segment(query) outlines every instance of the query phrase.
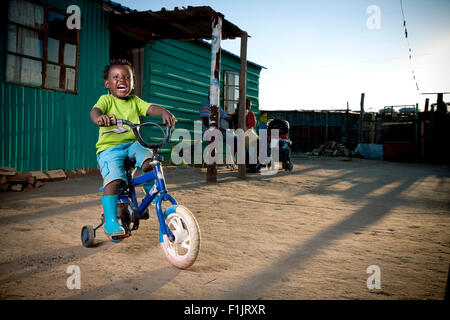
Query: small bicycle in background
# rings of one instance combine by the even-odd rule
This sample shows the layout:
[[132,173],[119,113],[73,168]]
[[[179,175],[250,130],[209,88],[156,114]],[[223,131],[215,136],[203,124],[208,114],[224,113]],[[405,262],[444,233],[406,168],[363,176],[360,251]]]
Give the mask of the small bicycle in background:
[[[165,132],[158,124],[150,122],[135,124],[123,119],[112,120],[112,125],[117,125],[117,128],[102,132],[102,135],[108,133],[115,133],[119,134],[129,131],[123,125],[129,126],[133,131],[139,143],[146,148],[154,150],[151,163],[153,171],[132,179],[132,170],[135,164],[135,158],[126,158],[124,163],[128,181],[126,185],[120,189],[118,196],[118,216],[126,233],[121,236],[112,236],[112,241],[117,242],[132,235],[131,232],[138,229],[140,220],[145,220],[149,218],[148,207],[156,197],[156,212],[159,224],[159,240],[163,251],[168,261],[176,267],[184,269],[190,267],[195,261],[198,255],[200,247],[200,230],[194,215],[185,207],[178,204],[174,197],[169,194],[167,190],[160,157],[158,151],[170,141],[171,132],[170,127],[167,123]],[[156,144],[148,144],[141,138],[140,128],[146,126],[156,126],[163,132],[164,136],[163,142]],[[81,233],[81,240],[84,247],[93,247],[96,232],[105,222],[103,213],[100,224],[95,228],[90,225],[83,226]],[[155,180],[153,187],[139,204],[136,197],[135,187],[151,181]],[[161,205],[163,201],[168,201],[172,204],[163,212]],[[102,186],[99,191],[104,191]]]

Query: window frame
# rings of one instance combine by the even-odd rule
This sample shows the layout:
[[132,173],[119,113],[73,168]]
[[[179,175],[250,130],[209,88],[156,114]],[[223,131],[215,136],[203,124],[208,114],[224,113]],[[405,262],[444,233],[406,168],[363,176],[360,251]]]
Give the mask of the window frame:
[[[78,95],[79,48],[80,46],[80,30],[75,28],[76,36],[75,43],[67,41],[67,39],[63,39],[54,34],[49,33],[49,12],[52,11],[62,15],[66,18],[72,15],[60,9],[41,2],[36,0],[22,0],[43,7],[44,13],[42,29],[31,27],[9,20],[9,0],[6,12],[7,21],[6,22],[6,26],[13,25],[17,27],[24,28],[36,32],[42,37],[43,45],[43,51],[42,58],[39,58],[21,53],[9,51],[7,45],[5,52],[5,71],[3,77],[3,82],[23,86],[55,91],[59,91]],[[17,57],[38,61],[42,63],[42,81],[41,85],[35,85],[18,81],[7,80],[6,77],[7,55],[13,55]],[[47,64],[60,66],[59,88],[51,87],[46,87],[47,73]],[[49,37],[59,40],[60,43],[58,55],[58,62],[48,61],[48,41]],[[75,66],[72,66],[64,64],[64,48],[65,44],[71,44],[76,46],[75,61]],[[74,89],[73,90],[65,88],[66,75],[66,68],[75,69]],[[8,33],[6,36],[6,41],[8,41]],[[60,87],[62,83],[64,87]]]
[[[223,85],[223,109],[227,114],[231,115],[235,113],[237,109],[237,106],[239,102],[239,71],[229,70],[224,70],[223,73],[224,80]],[[237,100],[227,99],[227,88],[231,88],[238,89],[238,95]],[[237,84],[232,84],[234,85],[227,84],[227,74],[230,73],[234,76],[238,75],[237,76],[237,80],[238,80]],[[226,103],[228,102],[233,102],[234,104],[234,108],[233,112],[229,113],[226,109]]]

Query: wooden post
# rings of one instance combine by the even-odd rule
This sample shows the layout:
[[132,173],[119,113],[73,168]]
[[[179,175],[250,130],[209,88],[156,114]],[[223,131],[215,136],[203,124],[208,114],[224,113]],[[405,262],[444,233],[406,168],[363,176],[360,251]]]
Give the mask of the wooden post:
[[421,144],[421,161],[424,162],[425,162],[425,121],[423,118],[421,122],[420,121],[420,126]]
[[350,131],[350,123],[349,106],[349,102],[347,101],[346,117],[346,121],[347,133],[346,132],[347,138],[347,146],[346,146],[349,150],[349,160],[351,160],[352,149],[350,148],[351,144]]
[[429,111],[429,98],[426,98],[425,100],[425,104],[424,111],[427,112]]
[[363,132],[364,114],[364,103],[365,93],[361,93],[360,111],[359,128],[359,143],[362,143],[363,137]]
[[[238,118],[239,128],[241,128],[245,131],[247,130],[246,125],[245,117],[246,103],[246,85],[247,63],[247,43],[248,35],[244,30],[241,35],[240,57],[241,63],[239,79],[239,103]],[[238,176],[241,180],[246,178],[246,167],[245,163],[243,164],[238,164]]]
[[443,99],[443,93],[438,93],[436,107],[436,113],[437,111],[440,115],[441,116],[445,115],[447,113],[447,109],[448,109]]
[[[221,61],[221,49],[222,27],[222,17],[218,16],[213,17],[212,26],[211,58],[210,90],[210,112],[209,123],[211,128],[219,129],[219,103],[220,101],[219,92]],[[207,165],[207,182],[217,182],[217,166],[215,162]],[[215,157],[217,150],[213,150],[211,153],[212,157]],[[210,143],[214,142],[213,137]]]
[[372,114],[371,119],[371,134],[370,143],[375,143],[375,131],[376,119],[376,115],[374,114]]
[[418,103],[416,103],[415,110],[415,141],[416,145],[418,143],[419,127],[419,114]]

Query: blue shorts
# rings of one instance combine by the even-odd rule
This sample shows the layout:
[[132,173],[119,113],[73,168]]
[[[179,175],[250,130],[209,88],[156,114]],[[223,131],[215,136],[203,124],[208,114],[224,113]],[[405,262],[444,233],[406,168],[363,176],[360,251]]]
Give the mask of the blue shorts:
[[124,166],[124,159],[127,157],[135,157],[136,161],[136,167],[141,168],[144,161],[152,157],[152,151],[144,147],[137,142],[132,142],[128,143],[124,143],[101,152],[97,155],[97,159],[103,179],[103,185],[104,187],[111,182],[119,179],[127,182],[127,178]]

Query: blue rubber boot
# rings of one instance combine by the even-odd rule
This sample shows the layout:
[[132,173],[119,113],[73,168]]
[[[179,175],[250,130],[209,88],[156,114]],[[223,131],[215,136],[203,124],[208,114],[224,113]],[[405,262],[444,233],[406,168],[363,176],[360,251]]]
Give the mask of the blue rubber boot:
[[117,236],[124,235],[125,231],[122,227],[117,220],[117,204],[118,198],[117,194],[112,196],[101,196],[102,201],[104,217],[105,221],[104,226],[105,233],[109,236]]

